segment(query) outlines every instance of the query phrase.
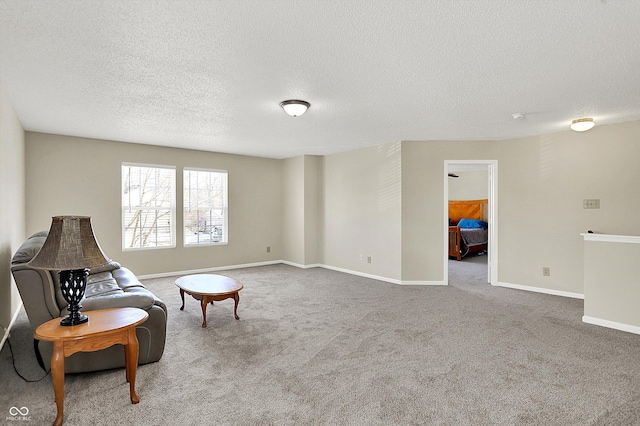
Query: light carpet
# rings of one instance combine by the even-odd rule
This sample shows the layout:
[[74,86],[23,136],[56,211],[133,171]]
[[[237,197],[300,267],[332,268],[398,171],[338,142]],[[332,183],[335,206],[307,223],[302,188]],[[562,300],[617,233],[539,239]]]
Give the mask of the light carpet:
[[[208,327],[203,329],[199,302],[187,296],[185,311],[180,311],[180,293],[173,283],[176,277],[146,280],[144,284],[167,304],[169,311],[165,356],[157,363],[139,366],[137,377],[138,406],[130,404],[124,369],[65,376],[65,425],[314,425],[623,425],[640,423],[640,336],[582,323],[583,301],[490,286],[459,264],[451,266],[449,286],[401,286],[320,268],[306,269],[277,265],[220,272],[243,282],[237,320],[233,316],[232,298],[208,307]],[[14,373],[7,343],[0,354],[1,423],[12,406],[29,408],[30,425],[50,424],[56,416],[51,376],[37,383],[26,383]],[[32,379],[42,375],[32,351],[31,334],[23,311],[10,336],[18,370]],[[7,419],[6,424],[25,424]]]

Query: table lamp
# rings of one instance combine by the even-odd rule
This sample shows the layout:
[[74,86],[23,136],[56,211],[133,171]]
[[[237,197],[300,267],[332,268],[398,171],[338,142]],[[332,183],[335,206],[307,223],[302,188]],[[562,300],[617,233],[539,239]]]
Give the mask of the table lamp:
[[52,220],[50,231],[41,249],[37,254],[27,265],[32,268],[36,269],[57,270],[60,278],[61,293],[68,304],[69,315],[61,319],[60,324],[64,326],[71,326],[88,322],[88,317],[80,312],[80,302],[84,296],[86,288],[86,279],[89,273],[89,269],[107,264],[111,261],[102,251],[94,236],[90,217],[82,216],[54,216]]

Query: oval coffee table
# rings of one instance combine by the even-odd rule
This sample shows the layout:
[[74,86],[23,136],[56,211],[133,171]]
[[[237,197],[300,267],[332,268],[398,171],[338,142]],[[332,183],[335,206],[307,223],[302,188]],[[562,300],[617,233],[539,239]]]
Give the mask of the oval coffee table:
[[239,296],[238,292],[243,289],[243,285],[235,280],[231,278],[219,275],[207,274],[198,274],[181,277],[175,281],[176,286],[180,288],[180,292],[182,303],[180,310],[184,310],[185,303],[184,300],[184,293],[191,295],[195,300],[200,300],[203,316],[202,328],[207,327],[206,316],[207,303],[215,301],[221,301],[229,298],[233,298],[235,302],[234,313],[235,318],[238,320],[237,309],[239,301]]

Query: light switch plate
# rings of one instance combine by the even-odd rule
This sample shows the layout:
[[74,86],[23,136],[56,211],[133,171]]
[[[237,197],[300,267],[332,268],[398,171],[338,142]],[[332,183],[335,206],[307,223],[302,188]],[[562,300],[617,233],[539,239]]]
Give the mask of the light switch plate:
[[583,209],[599,209],[600,207],[600,199],[584,199],[583,202]]

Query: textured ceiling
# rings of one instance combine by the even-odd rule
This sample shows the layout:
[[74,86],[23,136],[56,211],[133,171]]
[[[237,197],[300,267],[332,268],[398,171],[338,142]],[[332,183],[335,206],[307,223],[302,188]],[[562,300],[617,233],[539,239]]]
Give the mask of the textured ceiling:
[[[640,0],[505,0],[377,1],[373,0],[271,1],[131,1],[52,1],[0,0],[0,79],[26,130],[275,158],[331,153],[404,140],[505,139],[567,130],[570,120],[589,115],[602,124],[640,119]],[[312,103],[308,112],[299,118],[288,117],[279,106],[280,101],[296,97]],[[513,120],[512,113],[526,113],[523,120]]]

